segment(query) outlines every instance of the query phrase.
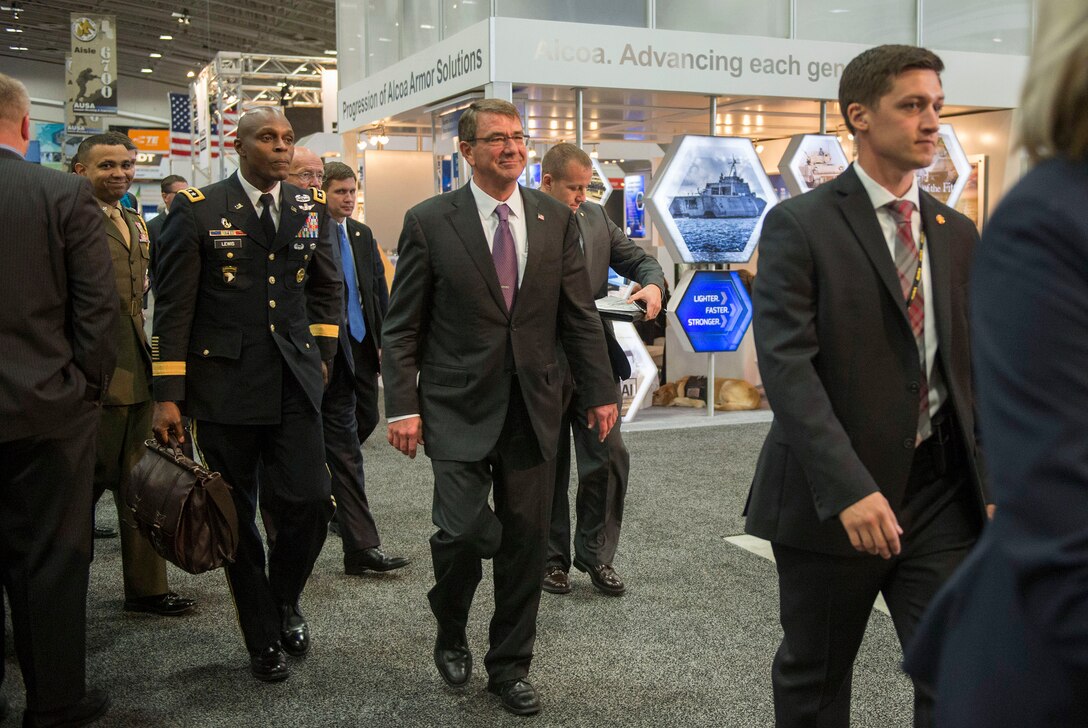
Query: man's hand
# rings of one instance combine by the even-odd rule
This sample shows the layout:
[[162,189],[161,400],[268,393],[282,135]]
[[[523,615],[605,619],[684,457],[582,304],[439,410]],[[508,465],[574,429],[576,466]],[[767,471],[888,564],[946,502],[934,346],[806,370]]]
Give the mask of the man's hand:
[[175,402],[165,401],[154,404],[152,429],[156,440],[165,447],[170,444],[169,439],[172,434],[179,444],[185,442],[184,430],[179,407]]
[[996,504],[990,503],[985,506],[985,509],[988,520],[992,521],[995,515],[997,508]]
[[593,407],[587,409],[587,424],[590,430],[597,426],[599,434],[599,441],[603,442],[618,419],[618,411],[617,404],[611,404]]
[[323,384],[323,387],[327,389],[331,378],[332,360],[321,362],[321,368]]
[[637,301],[641,301],[645,304],[646,318],[651,320],[656,318],[661,311],[662,297],[662,291],[657,285],[651,284],[641,288],[627,299],[627,303],[633,303]]
[[899,537],[903,532],[897,521],[896,517],[885,497],[877,491],[865,497],[840,512],[838,516],[854,548],[861,551],[887,559],[900,553],[901,549]]
[[393,446],[409,457],[415,459],[417,445],[423,445],[421,417],[416,416],[388,423],[387,441]]

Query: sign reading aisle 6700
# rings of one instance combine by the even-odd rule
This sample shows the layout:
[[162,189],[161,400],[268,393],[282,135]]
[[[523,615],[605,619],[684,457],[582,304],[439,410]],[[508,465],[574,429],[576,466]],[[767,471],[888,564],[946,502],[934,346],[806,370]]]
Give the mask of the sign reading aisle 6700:
[[71,62],[68,68],[67,81],[67,94],[70,113],[77,118],[84,115],[117,114],[116,26],[114,16],[73,13],[71,17]]

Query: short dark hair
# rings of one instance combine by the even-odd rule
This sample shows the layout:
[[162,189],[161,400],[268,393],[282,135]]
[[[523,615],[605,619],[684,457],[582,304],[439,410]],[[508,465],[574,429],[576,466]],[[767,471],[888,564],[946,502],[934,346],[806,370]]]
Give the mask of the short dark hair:
[[592,168],[592,159],[584,150],[573,144],[562,142],[552,147],[544,156],[541,162],[541,174],[547,174],[556,179],[564,179],[569,163],[574,162],[585,168]]
[[188,186],[188,182],[184,177],[174,174],[176,175],[170,175],[166,177],[161,181],[160,186],[161,193],[165,195],[171,192],[171,186],[179,182]]
[[122,146],[131,151],[136,151],[137,147],[133,141],[126,135],[115,131],[110,131],[100,134],[93,135],[83,140],[79,145],[75,156],[73,159],[73,165],[76,163],[85,164],[85,160],[91,149],[97,146]]
[[510,117],[520,120],[520,114],[516,106],[505,100],[494,98],[486,98],[472,103],[462,114],[458,123],[458,136],[461,141],[475,140],[479,113],[489,113]]
[[848,109],[851,104],[858,103],[868,108],[874,108],[882,97],[890,91],[896,78],[905,71],[916,69],[931,70],[939,74],[944,70],[944,65],[939,56],[927,49],[915,46],[890,44],[873,47],[863,52],[850,61],[844,69],[839,86],[839,99],[840,111],[850,132],[856,132],[848,116]]
[[332,161],[325,164],[324,169],[324,174],[322,188],[326,192],[333,181],[337,181],[350,179],[356,182],[357,178],[351,167],[341,162]]

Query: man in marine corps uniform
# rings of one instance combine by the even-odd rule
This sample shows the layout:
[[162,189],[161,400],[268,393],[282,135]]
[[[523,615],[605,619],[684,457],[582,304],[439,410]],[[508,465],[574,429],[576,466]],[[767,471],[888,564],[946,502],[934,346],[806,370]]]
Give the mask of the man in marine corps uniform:
[[149,238],[144,222],[138,213],[121,205],[120,200],[128,191],[135,173],[136,146],[127,136],[114,132],[90,136],[79,145],[73,167],[76,173],[88,179],[104,216],[106,238],[112,260],[120,314],[117,331],[118,358],[105,399],[98,436],[94,482],[94,495],[96,502],[107,488],[113,492],[121,526],[122,565],[124,580],[124,611],[150,613],[163,616],[179,616],[192,611],[195,602],[169,591],[165,562],[136,529],[123,497],[131,471],[144,451],[143,443],[150,433],[152,412],[150,359],[144,328],[143,304],[144,286],[148,262]]
[[[290,675],[284,652],[300,657],[310,650],[309,628],[300,610],[300,596],[324,541],[332,508],[320,416],[323,388],[336,352],[342,295],[333,245],[334,234],[322,191],[286,184],[294,147],[293,128],[277,107],[258,107],[241,116],[235,141],[240,171],[220,183],[181,192],[159,238],[157,298],[152,342],[155,406],[153,429],[160,442],[183,439],[182,411],[192,419],[194,445],[210,469],[220,471],[232,487],[241,529],[236,559],[226,570],[254,676],[261,681],[281,681]],[[263,465],[260,481],[276,533],[265,572],[265,551],[255,524],[259,465]]]

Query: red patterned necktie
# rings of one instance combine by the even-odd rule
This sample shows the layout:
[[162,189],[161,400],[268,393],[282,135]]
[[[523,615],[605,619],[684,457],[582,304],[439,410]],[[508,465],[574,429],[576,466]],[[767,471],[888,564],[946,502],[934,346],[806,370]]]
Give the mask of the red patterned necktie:
[[492,254],[498,277],[508,312],[512,311],[517,290],[518,268],[516,247],[508,219],[510,212],[509,206],[504,203],[496,206],[495,213],[500,220],[494,236]]
[[[918,441],[926,439],[933,432],[929,409],[929,390],[926,372],[926,355],[924,329],[924,296],[920,278],[921,270],[919,250],[914,239],[912,224],[912,215],[916,206],[910,201],[899,200],[886,204],[895,221],[896,227],[895,263],[910,323],[915,339],[920,359]],[[911,291],[916,291],[911,299]]]

